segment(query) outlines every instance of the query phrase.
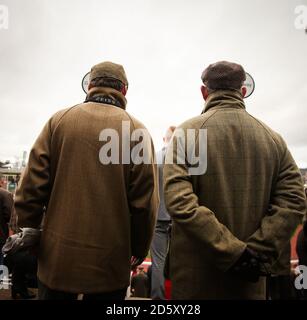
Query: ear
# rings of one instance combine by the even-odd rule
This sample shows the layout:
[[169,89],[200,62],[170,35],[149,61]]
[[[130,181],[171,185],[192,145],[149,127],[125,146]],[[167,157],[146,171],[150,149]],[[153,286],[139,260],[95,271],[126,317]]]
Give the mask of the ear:
[[204,100],[206,101],[209,95],[208,88],[205,86],[201,86],[201,89],[200,87],[202,95]]
[[121,92],[125,97],[127,93],[127,88],[128,87],[124,86]]
[[241,89],[241,93],[243,98],[245,97],[247,92],[247,88],[246,87],[242,87]]

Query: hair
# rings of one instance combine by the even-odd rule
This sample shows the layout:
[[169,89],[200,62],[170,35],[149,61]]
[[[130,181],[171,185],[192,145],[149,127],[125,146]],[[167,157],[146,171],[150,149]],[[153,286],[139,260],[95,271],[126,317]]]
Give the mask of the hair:
[[169,131],[174,132],[176,130],[176,126],[170,126],[168,129]]
[[207,88],[208,92],[209,95],[219,90],[228,90],[232,91],[239,90],[241,89],[244,83],[243,81],[240,85],[236,84],[229,84],[229,86],[220,88],[211,88],[209,83],[203,85]]
[[98,87],[105,87],[112,88],[120,92],[124,89],[126,85],[122,82],[119,80],[113,78],[105,77],[101,77],[91,80],[91,81],[89,85],[89,88]]
[[172,136],[173,136],[174,131],[176,130],[176,126],[170,126],[165,133],[164,138],[163,138],[165,143],[169,143],[169,140],[170,142]]
[[209,93],[215,90],[222,90],[220,89],[229,90],[237,90],[241,88],[246,78],[246,74],[242,66],[238,64],[230,62],[224,61],[220,61],[210,65],[202,72],[201,78],[205,86],[209,89]]
[[231,91],[240,90],[242,88],[243,84],[242,82],[242,85],[240,87],[236,88],[230,88],[216,89],[212,89],[206,85],[203,85],[207,88],[208,94],[209,95],[219,90],[227,90]]
[[176,129],[176,126],[171,126],[166,130],[165,134],[165,137],[169,136],[167,135],[172,135]]

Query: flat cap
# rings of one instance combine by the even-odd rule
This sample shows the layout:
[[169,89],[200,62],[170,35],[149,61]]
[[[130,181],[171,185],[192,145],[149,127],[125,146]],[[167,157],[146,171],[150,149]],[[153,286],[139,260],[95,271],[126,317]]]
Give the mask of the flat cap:
[[112,62],[107,61],[98,64],[92,67],[90,75],[90,82],[95,79],[98,78],[104,77],[108,78],[112,78],[120,81],[126,85],[127,86],[128,86],[128,82],[125,71],[122,65],[117,64]]
[[240,89],[246,79],[246,75],[244,70],[242,66],[238,64],[230,62],[224,61],[220,61],[209,65],[203,72],[201,78],[203,82],[208,88],[213,90],[222,89]]

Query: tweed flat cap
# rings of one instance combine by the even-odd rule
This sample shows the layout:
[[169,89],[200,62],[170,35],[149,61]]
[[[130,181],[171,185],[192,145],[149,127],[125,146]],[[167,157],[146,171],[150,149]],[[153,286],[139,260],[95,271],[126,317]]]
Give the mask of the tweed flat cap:
[[90,82],[95,79],[103,77],[116,79],[128,86],[128,82],[125,71],[122,65],[116,64],[112,62],[107,61],[98,64],[92,67],[90,75]]
[[209,65],[203,72],[201,78],[203,82],[208,88],[213,90],[222,89],[240,89],[246,79],[246,75],[244,70],[242,66],[238,64],[230,62],[224,61],[220,61]]

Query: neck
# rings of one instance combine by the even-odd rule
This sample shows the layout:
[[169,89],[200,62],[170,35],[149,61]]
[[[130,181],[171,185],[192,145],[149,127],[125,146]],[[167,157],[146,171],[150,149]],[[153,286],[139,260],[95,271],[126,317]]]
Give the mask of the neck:
[[124,95],[120,92],[112,88],[102,87],[95,87],[90,89],[86,98],[86,101],[91,100],[91,98],[100,97],[111,99],[117,102],[117,104],[120,105],[121,108],[125,110],[127,102],[127,101]]
[[238,90],[216,90],[209,95],[206,101],[205,106],[202,113],[203,113],[213,108],[238,108],[245,109],[245,105],[241,92]]

